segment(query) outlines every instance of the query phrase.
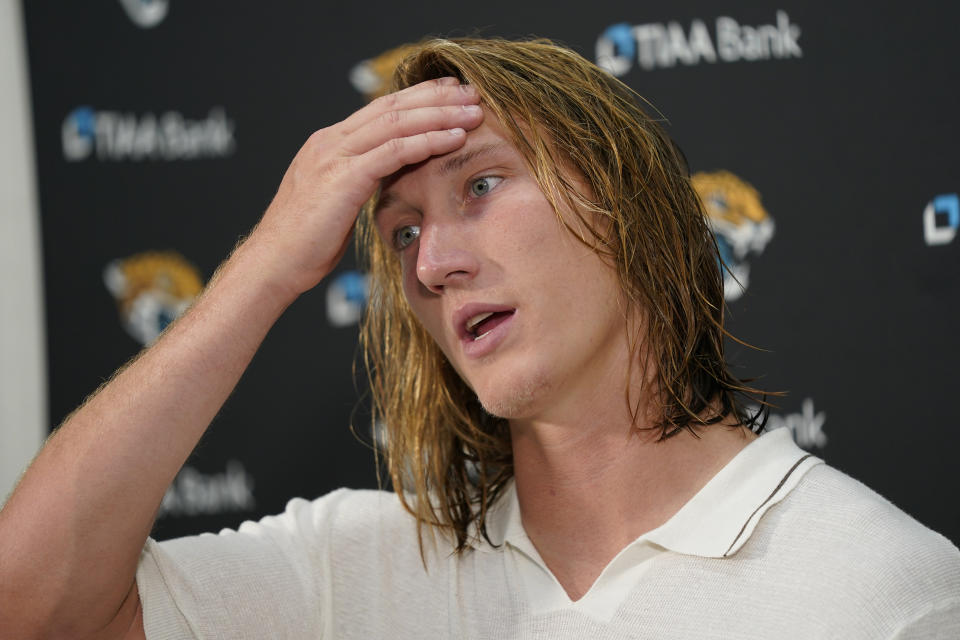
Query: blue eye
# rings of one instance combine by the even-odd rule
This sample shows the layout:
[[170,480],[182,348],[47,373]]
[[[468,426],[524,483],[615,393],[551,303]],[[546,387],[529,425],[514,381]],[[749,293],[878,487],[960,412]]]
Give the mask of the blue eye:
[[394,233],[394,247],[398,250],[404,249],[414,242],[420,236],[420,227],[417,225],[406,225],[397,229]]
[[470,183],[470,193],[475,197],[482,197],[491,191],[503,179],[499,177],[487,176],[485,177],[477,178]]

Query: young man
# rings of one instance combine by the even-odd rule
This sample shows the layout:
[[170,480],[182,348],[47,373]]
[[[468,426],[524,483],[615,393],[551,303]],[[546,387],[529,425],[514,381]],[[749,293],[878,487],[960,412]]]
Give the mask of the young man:
[[[856,482],[796,448],[784,430],[762,435],[736,396],[751,392],[723,367],[722,288],[715,249],[678,151],[617,81],[573,53],[544,43],[462,40],[429,42],[397,71],[399,90],[311,137],[295,158],[262,222],[226,262],[193,309],[68,420],[39,455],[0,516],[0,629],[12,637],[284,638],[375,637],[582,638],[956,637],[960,632],[960,552]],[[266,332],[288,304],[328,274],[345,248],[355,217],[366,201],[357,236],[369,260],[374,285],[363,336],[378,415],[387,426],[387,456],[397,493],[339,491],[312,502],[293,500],[284,514],[219,534],[158,543],[146,539],[164,490],[238,379]]]

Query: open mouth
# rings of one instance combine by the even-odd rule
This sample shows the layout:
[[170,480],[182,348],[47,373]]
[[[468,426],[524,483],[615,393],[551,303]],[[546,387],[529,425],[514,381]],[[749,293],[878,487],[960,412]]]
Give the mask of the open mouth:
[[507,311],[495,311],[480,313],[468,319],[465,325],[467,333],[475,341],[480,340],[490,333],[492,330],[512,316],[515,310]]

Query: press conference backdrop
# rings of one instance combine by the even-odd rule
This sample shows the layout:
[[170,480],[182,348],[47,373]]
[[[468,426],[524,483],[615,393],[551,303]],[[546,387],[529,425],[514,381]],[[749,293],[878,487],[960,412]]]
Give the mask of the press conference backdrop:
[[[112,0],[96,3],[24,2],[43,239],[51,421],[58,422],[182,311],[268,204],[289,161],[311,132],[349,114],[377,91],[394,47],[430,35],[546,36],[560,41],[600,63],[652,102],[685,152],[732,274],[726,288],[731,332],[763,350],[732,347],[731,358],[742,376],[759,376],[763,388],[788,391],[773,410],[769,428],[789,428],[801,445],[872,487],[932,528],[960,541],[960,512],[956,507],[960,321],[960,203],[960,142],[956,6],[937,3],[812,3],[755,1],[640,3],[612,0],[567,4],[489,1],[477,6],[431,0],[398,8],[395,2],[339,3]],[[367,281],[349,256],[331,277],[295,303],[272,330],[250,368],[164,499],[155,535],[161,538],[217,529],[281,510],[290,496],[315,497],[339,486],[376,486],[368,419],[351,370]]]

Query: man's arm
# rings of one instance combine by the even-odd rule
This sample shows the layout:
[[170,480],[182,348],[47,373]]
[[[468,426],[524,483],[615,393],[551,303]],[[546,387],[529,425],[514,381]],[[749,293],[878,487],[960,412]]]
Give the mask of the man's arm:
[[382,178],[405,166],[463,146],[466,130],[478,126],[483,114],[462,107],[478,103],[476,93],[451,79],[425,83],[368,105],[341,123],[314,133],[293,160],[269,209],[250,236],[223,265],[193,307],[145,351],[75,412],[46,443],[0,514],[0,635],[19,638],[112,637],[142,634],[135,578],[138,559],[164,492],[239,379],[271,326],[290,303],[330,272],[346,248],[356,214]]

